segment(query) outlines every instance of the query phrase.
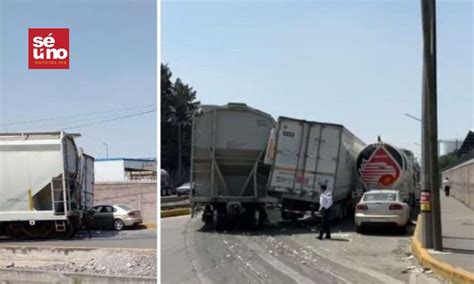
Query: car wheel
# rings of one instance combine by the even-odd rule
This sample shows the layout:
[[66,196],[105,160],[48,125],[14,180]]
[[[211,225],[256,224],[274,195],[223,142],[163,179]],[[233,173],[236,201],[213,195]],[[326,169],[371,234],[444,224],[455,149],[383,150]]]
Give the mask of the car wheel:
[[115,219],[114,222],[114,229],[118,231],[122,230],[124,227],[124,223],[123,221],[119,219]]
[[360,234],[364,233],[363,232],[363,227],[358,225],[356,225],[356,232]]

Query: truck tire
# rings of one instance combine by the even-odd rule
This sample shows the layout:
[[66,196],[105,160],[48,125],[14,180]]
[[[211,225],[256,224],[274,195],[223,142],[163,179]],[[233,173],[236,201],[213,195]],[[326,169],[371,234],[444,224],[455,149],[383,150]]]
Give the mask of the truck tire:
[[220,231],[223,230],[224,224],[224,222],[223,222],[225,211],[224,213],[222,209],[220,209],[216,206],[213,211],[212,222],[213,227],[216,231]]
[[257,211],[258,215],[257,224],[257,228],[261,229],[262,228],[263,228],[266,222],[268,217],[267,215],[264,207],[259,207]]
[[285,212],[282,208],[281,213],[281,218],[284,220],[289,220],[291,219],[288,212]]
[[202,221],[204,222],[206,226],[212,226],[213,222],[213,210],[212,210],[210,205],[206,205],[202,215]]

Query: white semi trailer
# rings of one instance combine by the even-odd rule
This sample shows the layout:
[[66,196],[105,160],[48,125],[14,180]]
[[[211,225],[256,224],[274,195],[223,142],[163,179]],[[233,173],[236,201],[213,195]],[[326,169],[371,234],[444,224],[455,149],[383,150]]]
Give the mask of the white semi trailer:
[[328,189],[332,189],[334,202],[333,217],[344,218],[347,207],[353,204],[362,193],[357,191],[362,189],[356,171],[356,157],[366,144],[343,126],[338,124],[314,122],[285,117],[279,117],[277,126],[271,133],[264,162],[272,166],[268,186],[269,194],[278,198],[281,202],[282,218],[289,220],[296,220],[311,212],[319,209],[319,199],[322,185],[326,185]]
[[92,207],[93,197],[93,158],[81,153],[76,146],[74,139],[80,135],[61,132],[44,132],[40,133],[0,133],[0,232],[14,238],[36,238],[71,237],[81,225],[84,213]]

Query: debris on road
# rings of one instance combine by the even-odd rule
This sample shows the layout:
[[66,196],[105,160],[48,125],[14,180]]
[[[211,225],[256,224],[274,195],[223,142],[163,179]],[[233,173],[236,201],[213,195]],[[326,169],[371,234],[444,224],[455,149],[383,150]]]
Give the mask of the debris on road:
[[[17,255],[10,255],[9,258],[14,258],[16,262],[6,261],[5,267],[9,268],[35,270],[66,273],[81,273],[103,275],[123,276],[144,277],[156,277],[157,273],[157,253],[155,250],[145,249],[144,250],[138,249],[131,250],[121,249],[94,249],[85,254],[79,250],[76,254],[73,250],[68,252],[68,257],[62,258],[57,255],[52,254],[40,253],[31,253],[27,255],[20,253]],[[2,257],[0,254],[0,267],[2,263]]]

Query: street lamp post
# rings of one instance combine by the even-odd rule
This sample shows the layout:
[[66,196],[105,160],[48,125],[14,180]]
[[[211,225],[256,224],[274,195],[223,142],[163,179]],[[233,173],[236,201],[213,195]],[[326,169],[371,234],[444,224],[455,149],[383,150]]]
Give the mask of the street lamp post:
[[406,113],[404,113],[404,115],[410,118],[420,122],[423,121],[421,119],[410,114]]

